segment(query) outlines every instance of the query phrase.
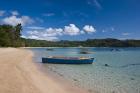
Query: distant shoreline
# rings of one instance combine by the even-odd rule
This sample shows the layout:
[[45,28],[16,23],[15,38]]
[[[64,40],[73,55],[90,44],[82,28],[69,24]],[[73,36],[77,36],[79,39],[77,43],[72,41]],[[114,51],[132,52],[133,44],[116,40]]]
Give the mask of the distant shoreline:
[[140,48],[140,47],[19,47],[22,48],[26,48],[24,49],[29,48]]

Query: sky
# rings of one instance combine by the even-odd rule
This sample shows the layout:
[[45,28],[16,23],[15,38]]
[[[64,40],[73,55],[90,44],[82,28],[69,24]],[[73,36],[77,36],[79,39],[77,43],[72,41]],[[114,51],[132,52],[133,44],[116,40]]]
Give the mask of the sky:
[[128,39],[140,39],[140,0],[0,0],[0,24],[9,24],[14,26],[18,24],[19,23],[21,23],[23,27],[22,35],[21,37],[33,39],[44,40],[54,41],[59,40],[79,40],[107,38]]

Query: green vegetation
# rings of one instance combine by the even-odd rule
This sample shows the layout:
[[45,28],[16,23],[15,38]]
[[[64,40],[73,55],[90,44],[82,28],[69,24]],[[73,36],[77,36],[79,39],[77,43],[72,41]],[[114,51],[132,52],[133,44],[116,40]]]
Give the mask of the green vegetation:
[[109,38],[105,39],[89,39],[85,41],[68,41],[64,40],[58,41],[51,41],[41,40],[27,39],[19,37],[21,36],[22,27],[21,24],[19,24],[15,26],[7,25],[0,25],[0,47],[76,47],[80,46],[87,47],[140,47],[140,40],[121,40]]
[[55,42],[51,41],[39,40],[27,39],[23,39],[24,43],[25,41],[25,46],[28,47],[77,47],[81,46],[86,47],[140,47],[140,40],[120,40],[109,38],[105,39],[89,39],[85,41],[57,41]]
[[21,37],[20,39],[22,28],[21,24],[19,24],[15,26],[7,25],[0,25],[0,46],[3,47],[18,47],[22,46]]

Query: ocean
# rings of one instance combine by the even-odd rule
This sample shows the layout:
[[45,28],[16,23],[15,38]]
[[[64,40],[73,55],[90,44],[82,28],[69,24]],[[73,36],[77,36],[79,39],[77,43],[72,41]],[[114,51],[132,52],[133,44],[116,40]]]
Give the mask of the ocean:
[[[140,93],[140,49],[139,47],[131,48],[111,48],[103,47],[101,48],[93,47],[91,48],[51,48],[54,50],[51,50],[47,48],[27,48],[30,50],[34,52],[35,54],[34,58],[35,62],[41,62],[41,58],[43,57],[52,56],[67,56],[74,57],[78,56],[94,57],[95,59],[93,63],[93,64],[76,65],[60,64],[43,64],[43,66],[47,69],[45,70],[49,70],[53,73],[55,73],[67,80],[71,82],[78,87],[86,89],[91,93],[95,92],[96,93]],[[80,54],[80,50],[85,50],[89,52],[89,54]],[[105,66],[106,63],[109,66]]]

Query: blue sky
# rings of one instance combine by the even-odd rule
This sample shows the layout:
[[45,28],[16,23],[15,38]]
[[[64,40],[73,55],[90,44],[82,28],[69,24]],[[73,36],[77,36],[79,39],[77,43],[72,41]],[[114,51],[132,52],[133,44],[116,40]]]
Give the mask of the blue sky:
[[15,24],[20,23],[24,26],[23,27],[22,37],[35,39],[52,40],[84,40],[90,38],[94,39],[95,38],[107,38],[128,39],[140,39],[140,0],[0,0],[0,24],[6,24],[17,25]]

